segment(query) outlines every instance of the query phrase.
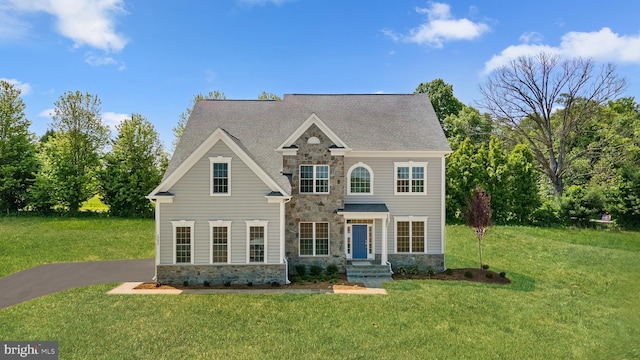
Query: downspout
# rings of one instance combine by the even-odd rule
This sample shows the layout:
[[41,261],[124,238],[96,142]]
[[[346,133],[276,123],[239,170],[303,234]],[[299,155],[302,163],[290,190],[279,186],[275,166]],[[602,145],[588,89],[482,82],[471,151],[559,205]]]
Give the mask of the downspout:
[[155,230],[156,234],[155,239],[156,254],[154,270],[154,276],[152,280],[157,283],[158,277],[157,270],[159,263],[159,255],[160,249],[159,251],[160,239],[160,203],[156,200],[154,201],[155,205]]
[[[388,260],[388,250],[385,250],[386,253],[387,251],[387,256],[386,265],[388,266],[390,274],[393,275],[394,273],[392,269],[392,265]],[[390,217],[387,213],[386,222],[386,234],[383,235],[387,237],[388,237],[388,230],[390,223]],[[388,240],[387,242],[387,248],[388,246]]]
[[288,277],[288,262],[285,255],[285,242],[286,244],[285,235],[285,228],[286,224],[285,217],[286,215],[285,204],[291,201],[291,196],[280,203],[280,237],[281,241],[280,246],[280,253],[282,260],[285,265],[285,284],[288,285],[291,283]]

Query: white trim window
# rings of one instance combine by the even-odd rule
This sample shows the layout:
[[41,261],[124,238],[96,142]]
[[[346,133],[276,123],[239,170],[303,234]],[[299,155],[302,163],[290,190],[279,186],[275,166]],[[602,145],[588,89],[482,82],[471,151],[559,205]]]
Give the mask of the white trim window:
[[301,165],[299,169],[299,190],[301,194],[329,194],[329,165]]
[[299,225],[299,256],[329,256],[329,224],[325,222],[320,222],[316,223],[310,222],[301,222]]
[[395,195],[416,194],[426,195],[427,192],[426,173],[428,162],[415,162],[411,161],[409,162],[394,162],[394,179],[395,186],[394,193]]
[[395,248],[397,253],[426,253],[427,235],[427,217],[407,216],[409,217],[395,217]]
[[210,231],[210,263],[228,263],[230,259],[230,247],[229,240],[231,237],[231,221],[223,221],[219,220],[217,221],[209,221]]
[[188,221],[182,220],[180,221],[172,221],[173,233],[173,263],[183,263],[192,264],[194,257],[194,221]]
[[349,170],[347,174],[348,183],[347,190],[347,195],[373,195],[373,170],[367,165],[360,162],[353,165]]
[[218,156],[218,157],[209,157],[210,167],[210,196],[231,196],[231,184],[230,180],[231,170],[231,157],[226,157]]
[[247,229],[247,263],[267,263],[267,221],[253,220],[255,221],[246,221]]

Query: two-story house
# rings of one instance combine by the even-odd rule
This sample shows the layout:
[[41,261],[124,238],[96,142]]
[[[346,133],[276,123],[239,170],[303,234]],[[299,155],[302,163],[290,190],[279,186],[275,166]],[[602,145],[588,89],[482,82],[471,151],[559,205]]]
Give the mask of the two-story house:
[[148,197],[156,202],[156,278],[163,283],[201,282],[220,283],[285,283],[297,264],[337,265],[344,271],[348,262],[365,261],[390,267],[417,265],[421,269],[444,270],[445,192],[445,157],[451,150],[426,93],[405,95],[285,95],[282,101],[238,100],[201,100],[196,103],[161,183]]

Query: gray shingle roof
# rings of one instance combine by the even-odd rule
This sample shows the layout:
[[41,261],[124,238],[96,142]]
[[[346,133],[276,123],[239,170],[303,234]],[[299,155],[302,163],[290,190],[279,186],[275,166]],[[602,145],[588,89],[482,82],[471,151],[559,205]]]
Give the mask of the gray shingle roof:
[[370,204],[345,204],[343,209],[338,211],[345,212],[367,212],[384,213],[388,213],[389,209],[387,208],[386,204],[382,203],[374,203]]
[[268,174],[286,191],[290,191],[289,181],[280,172],[282,168],[282,155],[274,150],[280,145],[306,120],[314,113],[354,151],[451,151],[427,94],[377,95],[285,95],[282,101],[248,100],[201,100],[196,103],[165,174],[165,179],[217,128],[223,129]]

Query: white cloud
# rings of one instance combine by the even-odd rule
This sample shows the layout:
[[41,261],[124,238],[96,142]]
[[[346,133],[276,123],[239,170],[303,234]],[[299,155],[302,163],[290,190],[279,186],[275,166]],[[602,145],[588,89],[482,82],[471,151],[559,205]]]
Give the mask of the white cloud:
[[113,130],[115,130],[115,127],[120,124],[126,119],[130,117],[130,115],[126,114],[117,113],[111,112],[104,112],[106,113],[102,113],[102,118],[105,124],[111,128]]
[[[32,0],[28,1],[20,0],[6,0],[0,10],[0,20],[9,15],[43,12],[52,15],[56,20],[56,30],[62,35],[74,41],[74,47],[88,46],[110,52],[119,52],[126,46],[127,40],[123,35],[116,32],[115,27],[115,17],[126,12],[123,8],[123,0]],[[23,31],[25,26],[23,20],[13,19],[14,23],[22,27]],[[0,29],[0,36],[5,35],[2,31],[8,25],[3,25]]]
[[17,88],[21,91],[21,96],[25,96],[31,92],[31,85],[28,83],[24,83],[16,79],[2,78],[0,78],[0,80],[7,82]]
[[54,108],[50,108],[42,111],[38,114],[39,117],[52,118],[55,113],[55,112]]
[[519,38],[519,40],[523,43],[527,44],[532,43],[539,43],[541,42],[543,38],[542,34],[541,34],[537,32],[524,32]]
[[592,58],[598,61],[603,61],[615,63],[631,63],[640,64],[640,34],[633,36],[622,35],[612,32],[610,28],[605,27],[595,32],[570,32],[563,35],[559,46],[524,44],[510,46],[503,50],[498,55],[494,55],[490,60],[485,63],[484,74],[489,73],[497,68],[507,65],[509,62],[522,56],[531,56],[543,52],[554,54],[563,57],[587,57]]
[[442,48],[444,43],[449,41],[466,40],[472,40],[479,37],[490,30],[489,26],[484,23],[477,23],[465,18],[456,19],[452,16],[450,6],[445,3],[429,2],[429,8],[416,8],[416,12],[427,15],[427,21],[415,28],[411,29],[407,35],[400,35],[388,30],[383,30],[383,33],[396,41],[402,40],[403,41],[427,45],[437,48]]
[[111,65],[117,64],[117,61],[112,57],[106,56],[102,56],[94,55],[93,53],[89,52],[90,53],[86,53],[84,58],[85,62],[92,66],[96,66]]

